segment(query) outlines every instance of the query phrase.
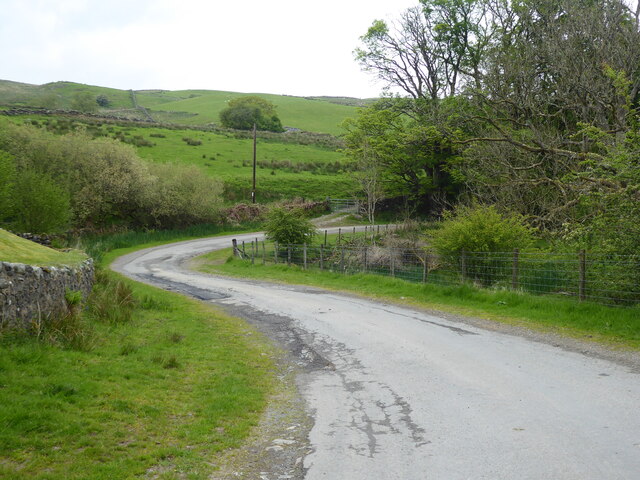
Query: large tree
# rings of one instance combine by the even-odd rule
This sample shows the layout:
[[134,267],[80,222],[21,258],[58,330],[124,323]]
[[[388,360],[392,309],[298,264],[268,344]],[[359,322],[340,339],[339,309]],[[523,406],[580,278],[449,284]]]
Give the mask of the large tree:
[[457,94],[461,87],[469,83],[477,85],[481,76],[482,62],[487,49],[498,28],[488,15],[489,7],[488,2],[483,0],[421,0],[420,5],[406,10],[398,22],[390,24],[381,20],[375,20],[366,34],[361,37],[362,46],[356,49],[356,58],[363,69],[376,75],[394,90],[400,89],[414,99],[436,99]]
[[[457,133],[442,119],[429,123],[417,120],[406,114],[404,101],[386,99],[362,110],[357,118],[348,119],[342,124],[346,131],[345,140],[347,147],[347,153],[359,163],[361,179],[369,190],[380,182],[386,196],[393,197],[403,197],[419,207],[423,213],[441,210],[451,198],[456,189],[456,184],[448,173],[448,165],[455,160],[457,152],[452,142]],[[373,195],[379,196],[380,192],[376,190]],[[447,111],[444,107],[438,111]]]
[[224,127],[245,130],[252,130],[255,124],[258,130],[262,130],[278,132],[282,132],[283,128],[280,120],[276,112],[276,108],[274,104],[258,96],[246,96],[233,99],[228,102],[228,106],[220,112],[220,121]]
[[[422,0],[420,6],[407,11],[393,27],[377,20],[362,39],[364,46],[357,50],[357,57],[363,67],[409,97],[404,113],[424,128],[430,127],[444,133],[448,144],[466,149],[465,161],[456,166],[456,173],[465,178],[469,191],[483,200],[500,203],[527,215],[541,225],[557,226],[567,220],[589,189],[584,173],[587,161],[599,161],[600,145],[584,133],[591,127],[606,132],[614,143],[622,142],[630,128],[628,112],[637,108],[640,97],[640,36],[638,32],[638,9],[632,10],[620,0]],[[464,108],[458,109],[454,115],[457,128],[451,129],[451,118],[442,112],[443,100],[454,96]],[[626,84],[626,93],[622,95],[619,88],[621,82]],[[428,142],[423,148],[433,149]]]
[[[507,27],[488,55],[482,89],[472,92],[478,108],[470,119],[483,127],[483,132],[466,140],[470,147],[464,169],[471,189],[486,200],[507,204],[535,218],[540,225],[557,226],[567,220],[588,187],[575,176],[585,169],[585,161],[597,159],[600,147],[584,133],[587,126],[611,133],[613,141],[621,142],[629,128],[628,111],[637,107],[640,78],[640,37],[636,24],[627,7],[618,0],[524,0],[502,5],[497,14],[508,20]],[[619,83],[627,82],[625,94],[620,94]]]

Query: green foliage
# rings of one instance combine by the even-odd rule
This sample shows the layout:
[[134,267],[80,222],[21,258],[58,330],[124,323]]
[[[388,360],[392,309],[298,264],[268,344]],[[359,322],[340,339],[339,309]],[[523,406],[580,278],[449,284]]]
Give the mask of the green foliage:
[[447,213],[440,229],[433,232],[432,244],[438,253],[445,255],[459,255],[462,251],[471,252],[507,252],[516,249],[525,249],[533,243],[533,230],[524,223],[523,218],[517,215],[501,215],[494,206],[478,206],[460,206],[452,213]]
[[348,155],[362,164],[373,166],[379,171],[385,194],[390,197],[403,197],[429,211],[442,209],[446,199],[452,199],[459,187],[448,172],[449,168],[457,159],[457,149],[455,145],[458,132],[444,121],[440,122],[421,118],[412,118],[406,114],[407,102],[400,100],[383,100],[361,111],[357,118],[347,119],[342,125],[346,131],[345,140]]
[[282,245],[291,244],[301,244],[308,243],[312,240],[316,233],[316,228],[309,220],[304,217],[303,213],[295,209],[289,210],[282,208],[274,208],[269,212],[265,226],[266,237],[270,240],[278,243]]
[[221,197],[223,189],[222,183],[216,179],[203,175],[201,171],[194,166],[185,166],[173,164],[158,164],[149,166],[150,172],[154,175],[155,179],[145,200],[146,208],[156,225],[160,225],[166,228],[177,228],[199,223],[214,223],[220,219],[219,209],[222,203]]
[[220,121],[225,127],[243,130],[251,130],[255,124],[258,130],[263,130],[276,132],[280,132],[284,131],[280,120],[275,111],[276,107],[270,102],[258,96],[247,96],[234,99],[228,102],[228,107],[220,112]]
[[14,228],[23,232],[42,233],[47,233],[63,231],[68,227],[71,216],[71,210],[68,192],[59,186],[49,175],[39,173],[31,169],[25,169],[17,176],[14,191],[14,205],[15,219],[13,223]]
[[14,188],[16,173],[13,157],[7,153],[0,150],[0,223],[8,219],[12,215],[14,208]]
[[105,107],[103,108],[109,107],[111,103],[109,99],[106,95],[102,94],[101,94],[96,97],[96,103],[101,107]]
[[68,289],[65,292],[65,301],[69,307],[75,307],[79,306],[82,302],[82,292]]
[[71,105],[72,109],[87,113],[95,112],[97,109],[97,105],[95,97],[91,93],[87,91],[82,91],[75,94],[72,99]]
[[60,137],[31,126],[18,127],[8,124],[0,132],[0,145],[13,153],[18,172],[14,189],[15,219],[21,229],[43,232],[64,229],[70,219],[75,227],[107,227],[115,224],[137,227],[177,227],[199,222],[212,222],[217,220],[222,188],[220,181],[205,175],[195,166],[169,165],[153,165],[139,158],[134,148],[112,139],[103,137],[92,138],[81,130]]

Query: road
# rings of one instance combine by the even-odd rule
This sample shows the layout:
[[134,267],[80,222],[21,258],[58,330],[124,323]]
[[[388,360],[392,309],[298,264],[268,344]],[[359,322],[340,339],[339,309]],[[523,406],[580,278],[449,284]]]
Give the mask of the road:
[[[306,287],[283,286],[211,276],[187,270],[186,263],[193,256],[230,245],[230,237],[220,237],[156,247],[122,257],[111,267],[130,277],[212,302],[252,321],[290,351],[303,367],[298,374],[298,387],[314,420],[305,434],[309,448],[300,468],[290,475],[261,471],[256,479],[284,478],[369,480],[388,479],[461,479],[558,479],[595,480],[640,478],[640,372],[637,362],[612,361],[566,348],[562,341],[481,328],[475,323]],[[254,239],[256,234],[234,236],[240,241]]]

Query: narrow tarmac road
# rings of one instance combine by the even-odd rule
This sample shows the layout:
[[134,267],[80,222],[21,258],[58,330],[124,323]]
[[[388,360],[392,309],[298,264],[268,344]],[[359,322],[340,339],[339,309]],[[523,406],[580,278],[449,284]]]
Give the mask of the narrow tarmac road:
[[[255,479],[291,478],[344,480],[419,479],[451,480],[466,479],[516,480],[536,479],[589,480],[640,479],[640,372],[635,354],[630,362],[614,362],[561,347],[562,342],[539,342],[523,336],[503,333],[415,310],[310,288],[277,285],[211,276],[187,270],[186,263],[194,256],[230,245],[232,236],[183,242],[144,250],[119,258],[111,268],[132,278],[220,305],[234,314],[250,320],[291,352],[299,366],[298,387],[314,420],[308,433],[309,453],[296,463],[303,467],[289,473],[262,471]],[[238,241],[255,239],[257,234],[235,235]],[[280,439],[276,449],[286,449],[288,439]]]

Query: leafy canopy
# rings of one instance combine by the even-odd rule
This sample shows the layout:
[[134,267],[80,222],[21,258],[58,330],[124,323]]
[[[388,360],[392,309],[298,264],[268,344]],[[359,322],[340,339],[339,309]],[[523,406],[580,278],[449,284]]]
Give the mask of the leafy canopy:
[[220,120],[224,127],[242,130],[252,130],[255,123],[257,129],[276,132],[280,132],[284,131],[280,120],[276,113],[276,107],[270,102],[258,96],[244,96],[229,101],[227,107],[220,112]]

